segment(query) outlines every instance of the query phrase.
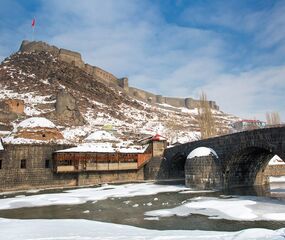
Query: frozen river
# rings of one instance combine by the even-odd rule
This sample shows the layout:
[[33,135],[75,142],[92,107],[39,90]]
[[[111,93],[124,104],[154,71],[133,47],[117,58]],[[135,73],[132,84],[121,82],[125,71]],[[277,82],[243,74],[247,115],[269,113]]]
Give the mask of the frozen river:
[[143,183],[112,185],[104,185],[100,187],[42,191],[33,191],[10,194],[4,194],[0,196],[0,235],[8,239],[50,240],[59,239],[200,239],[285,239],[285,183],[276,181],[267,189],[242,188],[225,191],[194,191],[176,183],[166,184]]

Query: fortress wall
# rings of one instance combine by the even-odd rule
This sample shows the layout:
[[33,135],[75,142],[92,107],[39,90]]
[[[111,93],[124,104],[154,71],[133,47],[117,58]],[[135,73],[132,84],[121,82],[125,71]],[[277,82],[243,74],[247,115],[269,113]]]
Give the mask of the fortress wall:
[[52,54],[56,56],[59,54],[60,49],[54,46],[49,45],[44,42],[40,41],[34,41],[30,42],[26,40],[24,40],[21,45],[19,50],[22,52],[42,51],[46,51],[51,53]]
[[118,85],[122,88],[127,92],[129,92],[129,89],[128,78],[126,77],[116,80],[118,81]]
[[94,73],[94,75],[99,77],[103,79],[108,83],[112,85],[112,84],[117,85],[118,85],[118,81],[116,77],[112,74],[98,67],[93,67],[94,69],[93,75]]
[[156,95],[143,90],[132,87],[129,87],[129,95],[130,95],[141,100],[147,101],[149,103],[155,103],[157,102]]
[[[185,107],[190,109],[197,108],[199,107],[200,101],[201,100],[196,100],[192,98],[181,98],[169,97],[165,97],[161,95],[157,95],[137,88],[131,87],[129,87],[128,90],[129,95],[138,99],[146,102],[155,104],[156,103],[161,104],[165,104],[163,103],[176,107]],[[219,108],[214,101],[208,101],[210,106],[212,109],[219,110]]]
[[83,61],[82,62],[81,54],[79,53],[64,49],[60,49],[59,54],[59,59],[68,63],[74,64],[76,66],[82,69],[84,69],[85,65]]
[[171,105],[175,107],[185,107],[185,99],[181,98],[165,97],[165,103]]
[[[199,105],[199,100],[195,100],[191,98],[185,98],[165,97],[161,95],[156,95],[152,93],[139,89],[133,87],[129,87],[128,78],[119,79],[112,74],[98,67],[83,63],[80,53],[64,49],[60,49],[54,46],[51,46],[45,43],[40,41],[36,42],[23,41],[19,51],[48,51],[57,56],[63,61],[73,64],[93,76],[96,80],[100,81],[108,86],[119,87],[123,89],[131,96],[143,101],[150,103],[168,104],[177,107],[197,108]],[[219,108],[214,101],[209,101],[209,104],[212,109],[218,110]]]

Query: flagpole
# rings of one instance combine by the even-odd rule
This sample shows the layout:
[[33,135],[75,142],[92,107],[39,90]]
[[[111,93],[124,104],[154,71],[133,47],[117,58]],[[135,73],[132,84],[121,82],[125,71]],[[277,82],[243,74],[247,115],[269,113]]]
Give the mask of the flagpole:
[[35,39],[35,16],[32,21],[32,25],[31,23],[32,29],[32,41],[36,40]]

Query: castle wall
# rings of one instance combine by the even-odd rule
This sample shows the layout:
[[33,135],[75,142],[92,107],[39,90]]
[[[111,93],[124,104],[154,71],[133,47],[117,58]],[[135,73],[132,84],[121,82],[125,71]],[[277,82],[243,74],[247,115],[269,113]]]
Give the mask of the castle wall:
[[[199,103],[199,100],[195,100],[191,98],[185,98],[165,97],[158,95],[139,89],[133,87],[129,87],[128,80],[127,78],[118,79],[117,77],[110,73],[98,67],[93,66],[84,63],[81,57],[80,53],[64,49],[59,49],[53,46],[51,46],[43,42],[33,42],[23,41],[19,51],[38,51],[40,50],[49,51],[60,58],[59,59],[68,63],[73,64],[94,77],[97,80],[102,82],[108,86],[119,87],[123,89],[131,96],[146,102],[155,104],[156,103],[163,104],[163,103],[171,105],[175,107],[185,107],[190,109],[198,107]],[[212,109],[219,109],[215,102],[209,100],[209,104]]]
[[165,103],[171,105],[175,107],[185,107],[185,99],[181,98],[165,97]]
[[117,87],[118,83],[118,79],[115,76],[108,72],[98,67],[93,67],[93,75],[97,76],[101,78],[106,82],[109,84],[107,85],[116,85]]
[[142,100],[146,101],[150,103],[156,103],[156,95],[143,90],[132,87],[129,87],[129,95],[139,99]]
[[84,70],[85,64],[82,60],[81,55],[80,53],[71,51],[69,50],[64,49],[60,49],[59,54],[59,59],[68,63],[74,64],[76,66]]
[[60,49],[54,46],[52,46],[44,42],[40,41],[35,41],[29,42],[31,41],[24,40],[21,45],[20,47],[20,51],[23,52],[41,51],[45,51],[49,52],[55,56],[56,56],[60,53],[59,52]]

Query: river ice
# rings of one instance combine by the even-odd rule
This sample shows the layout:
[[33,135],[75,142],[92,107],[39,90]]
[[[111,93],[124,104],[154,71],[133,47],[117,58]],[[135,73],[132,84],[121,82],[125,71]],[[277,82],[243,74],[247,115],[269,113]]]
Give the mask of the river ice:
[[161,185],[150,183],[136,183],[134,184],[110,185],[106,184],[100,187],[87,188],[83,188],[72,190],[67,190],[61,193],[40,194],[28,196],[23,195],[19,195],[13,198],[8,198],[0,199],[0,210],[7,209],[13,209],[27,207],[35,207],[55,205],[67,205],[82,204],[88,201],[95,201],[102,200],[113,197],[119,198],[120,197],[129,197],[149,195],[153,195],[162,192],[178,192],[184,190],[190,190],[181,185]]
[[9,240],[91,240],[111,240],[115,239],[120,240],[145,240],[149,239],[154,240],[164,240],[168,239],[173,240],[203,240],[239,240],[243,239],[252,240],[254,239],[259,240],[284,240],[285,232],[285,228],[277,230],[259,229],[248,229],[236,232],[201,231],[197,230],[169,230],[163,231],[155,230],[151,230],[124,225],[85,220],[72,220],[68,219],[62,220],[20,220],[0,219],[0,236],[6,236],[2,239]]
[[266,220],[285,221],[285,202],[281,200],[272,199],[263,197],[247,196],[241,196],[237,197],[222,198],[210,197],[198,197],[190,199],[188,202],[181,205],[177,207],[168,209],[163,209],[151,211],[146,212],[145,215],[151,217],[159,217],[182,216],[188,216],[192,214],[200,214],[208,216],[212,219],[222,219],[244,221]]
[[[142,240],[151,239],[155,240],[176,239],[184,240],[185,239],[206,239],[216,240],[265,239],[280,240],[285,238],[285,228],[277,230],[273,230],[258,228],[253,228],[235,232],[191,230],[153,230],[118,224],[79,219],[55,219],[51,220],[37,219],[30,220],[8,219],[0,218],[0,236],[5,236],[4,240],[77,240],[106,239],[110,240],[115,239]],[[146,212],[144,220],[156,221],[160,221],[161,218],[175,215],[180,216],[187,216],[192,213],[205,215],[212,219],[219,218],[242,221],[268,220],[269,221],[285,221],[285,203],[281,200],[263,197],[249,196],[225,196],[221,195],[220,197],[195,197],[182,202],[180,206],[174,208],[162,209]],[[137,183],[135,184],[110,185],[94,188],[84,188],[69,190],[59,193],[49,193],[26,196],[22,193],[15,197],[6,198],[0,199],[0,209],[9,209],[55,205],[80,204],[91,201],[95,204],[100,200],[124,197],[129,197],[149,195],[153,195],[153,201],[159,200],[155,195],[162,192],[199,193],[199,191],[195,191],[180,185],[159,185],[151,183]],[[136,207],[142,207],[139,205],[135,206],[126,200],[122,202],[131,208]],[[86,210],[82,212],[87,215],[91,212]]]

